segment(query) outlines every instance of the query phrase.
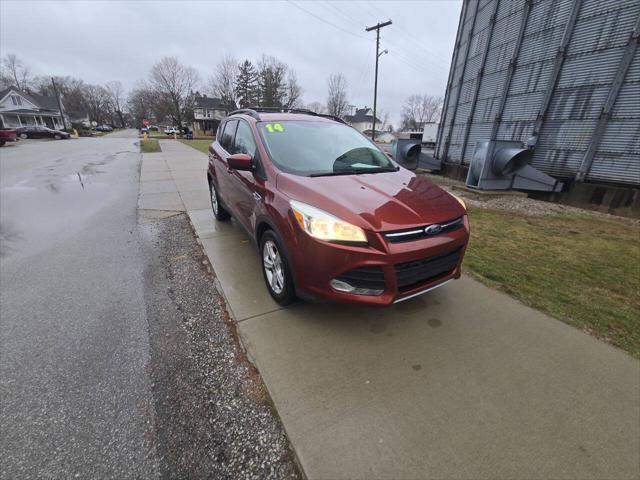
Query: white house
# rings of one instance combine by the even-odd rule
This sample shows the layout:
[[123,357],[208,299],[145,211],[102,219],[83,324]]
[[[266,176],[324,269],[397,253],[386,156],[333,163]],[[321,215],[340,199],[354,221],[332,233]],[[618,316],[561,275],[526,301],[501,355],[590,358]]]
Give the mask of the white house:
[[228,112],[235,109],[234,107],[226,104],[221,99],[197,95],[195,99],[193,130],[195,135],[214,135],[221,120],[226,116]]
[[15,87],[10,87],[0,92],[0,126],[5,128],[12,127],[18,127],[32,125],[40,125],[55,129],[59,129],[63,128],[63,122],[56,98],[27,93],[20,90]]
[[392,143],[396,138],[396,137],[393,133],[389,132],[382,132],[378,134],[377,133],[375,140],[378,143]]
[[[349,124],[361,132],[372,131],[373,127],[373,112],[371,108],[365,107],[365,108],[356,110],[354,115],[346,115],[344,118]],[[381,122],[376,116],[376,131],[380,131],[382,128]]]

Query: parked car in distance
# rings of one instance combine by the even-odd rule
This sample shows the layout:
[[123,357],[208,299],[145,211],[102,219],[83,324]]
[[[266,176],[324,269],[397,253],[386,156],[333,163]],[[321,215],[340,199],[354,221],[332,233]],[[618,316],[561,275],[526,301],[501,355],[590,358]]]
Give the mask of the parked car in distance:
[[113,130],[113,128],[109,125],[100,125],[96,127],[96,131],[105,132],[112,132]]
[[164,133],[168,135],[179,134],[180,132],[180,130],[176,127],[167,127],[166,129],[165,127]]
[[27,126],[23,127],[20,127],[16,129],[18,136],[23,139],[44,138],[52,138],[57,140],[70,138],[70,134],[62,131],[51,129],[47,127],[41,126]]
[[17,141],[17,133],[15,129],[7,128],[4,128],[0,129],[0,146],[4,146],[7,142],[13,142]]
[[247,230],[259,249],[264,279],[271,296],[282,305],[290,304],[296,297],[378,305],[390,305],[427,292],[461,275],[460,267],[469,238],[469,224],[464,202],[421,176],[399,166],[366,137],[337,118],[300,110],[275,113],[266,109],[243,109],[230,114],[221,122],[215,140],[209,147],[208,179],[213,213],[217,220],[225,220],[232,216]]

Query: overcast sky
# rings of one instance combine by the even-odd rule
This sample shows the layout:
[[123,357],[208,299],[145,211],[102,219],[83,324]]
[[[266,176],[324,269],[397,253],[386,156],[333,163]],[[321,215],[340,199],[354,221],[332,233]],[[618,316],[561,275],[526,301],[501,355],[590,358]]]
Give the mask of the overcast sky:
[[37,74],[75,76],[94,84],[120,79],[128,90],[139,80],[146,78],[153,63],[163,56],[172,55],[198,70],[203,86],[224,54],[254,61],[263,53],[274,55],[293,68],[304,91],[304,102],[326,102],[327,78],[331,73],[343,73],[348,80],[350,102],[359,107],[372,106],[375,57],[375,32],[364,32],[365,27],[390,19],[394,24],[381,30],[381,46],[390,52],[380,58],[378,108],[390,113],[393,121],[397,124],[404,99],[411,93],[444,94],[462,0],[370,2],[358,1],[240,1],[228,2],[198,1],[194,2],[136,1],[39,2],[0,0],[0,54],[15,53]]

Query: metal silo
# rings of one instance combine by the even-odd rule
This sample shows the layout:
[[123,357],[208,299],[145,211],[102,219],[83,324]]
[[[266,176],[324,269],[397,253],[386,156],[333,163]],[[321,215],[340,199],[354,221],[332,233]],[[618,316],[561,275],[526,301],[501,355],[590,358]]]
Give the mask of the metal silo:
[[533,150],[531,165],[554,178],[571,184],[585,182],[632,187],[640,187],[640,55],[637,51],[640,28],[640,0],[468,0],[463,3],[435,155],[443,161],[446,169],[467,168],[477,141],[504,140],[521,142]]

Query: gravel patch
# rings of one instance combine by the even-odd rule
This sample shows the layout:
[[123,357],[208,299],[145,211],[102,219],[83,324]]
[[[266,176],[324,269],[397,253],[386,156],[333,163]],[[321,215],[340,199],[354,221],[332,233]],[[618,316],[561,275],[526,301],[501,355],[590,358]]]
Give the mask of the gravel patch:
[[224,301],[214,287],[214,276],[184,213],[140,227],[147,230],[153,267],[146,273],[151,284],[160,285],[147,299],[151,346],[153,391],[156,413],[155,439],[163,478],[270,479],[297,479],[301,477],[286,435],[258,373],[246,357],[239,343],[234,324],[226,313]]

